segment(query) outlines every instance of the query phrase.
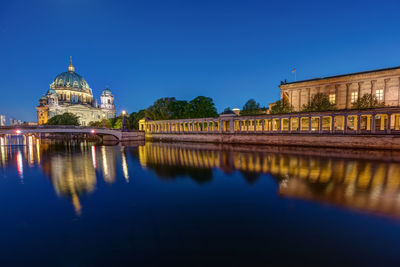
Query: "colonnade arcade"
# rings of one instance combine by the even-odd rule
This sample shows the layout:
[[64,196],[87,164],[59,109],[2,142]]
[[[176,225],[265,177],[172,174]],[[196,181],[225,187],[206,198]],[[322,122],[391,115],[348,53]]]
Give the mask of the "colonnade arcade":
[[400,133],[400,108],[378,108],[380,109],[358,110],[353,110],[326,112],[300,113],[293,113],[281,115],[237,116],[221,116],[217,118],[155,121],[143,120],[140,123],[140,130],[152,133],[338,133],[361,134],[387,134]]

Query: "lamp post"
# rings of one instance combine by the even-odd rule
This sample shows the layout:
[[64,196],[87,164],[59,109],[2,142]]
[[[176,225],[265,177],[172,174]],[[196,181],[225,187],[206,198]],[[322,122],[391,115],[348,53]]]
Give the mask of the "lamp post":
[[126,131],[126,117],[125,119],[126,112],[124,109],[122,112],[123,120],[122,131]]

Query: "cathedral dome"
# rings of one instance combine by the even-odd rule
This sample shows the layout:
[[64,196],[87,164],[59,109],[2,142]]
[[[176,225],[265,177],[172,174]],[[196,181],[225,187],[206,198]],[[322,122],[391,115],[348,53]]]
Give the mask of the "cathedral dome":
[[102,95],[112,95],[112,94],[111,90],[107,87],[103,90]]
[[60,74],[56,76],[56,77],[51,85],[51,89],[62,87],[68,89],[73,89],[77,90],[88,91],[92,93],[90,88],[86,80],[81,76],[75,72],[75,69],[71,61],[67,72],[60,73]]

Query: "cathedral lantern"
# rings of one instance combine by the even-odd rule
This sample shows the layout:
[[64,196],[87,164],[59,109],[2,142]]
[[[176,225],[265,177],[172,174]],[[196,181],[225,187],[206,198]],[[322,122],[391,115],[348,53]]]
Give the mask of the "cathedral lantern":
[[104,110],[115,110],[114,101],[114,97],[110,89],[109,88],[105,88],[107,89],[104,89],[100,97],[101,101],[101,103],[100,108]]

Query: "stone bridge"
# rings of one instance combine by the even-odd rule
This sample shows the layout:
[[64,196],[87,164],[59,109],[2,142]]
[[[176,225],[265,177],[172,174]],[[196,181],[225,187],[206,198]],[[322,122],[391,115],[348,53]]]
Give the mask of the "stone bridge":
[[100,128],[96,127],[72,126],[51,126],[47,125],[31,126],[26,126],[21,125],[17,126],[4,126],[0,127],[0,135],[28,135],[49,134],[53,133],[64,134],[68,133],[73,134],[87,134],[101,136],[104,140],[104,137],[110,137],[115,140],[120,141],[131,141],[144,140],[144,133],[140,131],[123,131],[119,129]]

